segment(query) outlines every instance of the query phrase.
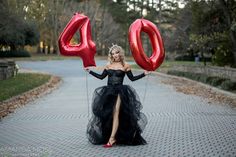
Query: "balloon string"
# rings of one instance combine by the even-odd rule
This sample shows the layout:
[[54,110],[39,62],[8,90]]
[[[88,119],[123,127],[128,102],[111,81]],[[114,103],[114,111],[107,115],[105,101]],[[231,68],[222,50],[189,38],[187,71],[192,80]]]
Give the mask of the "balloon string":
[[88,112],[87,117],[89,121],[90,113],[90,108],[89,97],[88,84],[88,75],[86,71],[86,86],[87,100]]
[[144,93],[143,100],[143,104],[144,104],[146,96],[147,88],[147,84],[149,79],[149,75],[151,74],[148,74],[146,79]]

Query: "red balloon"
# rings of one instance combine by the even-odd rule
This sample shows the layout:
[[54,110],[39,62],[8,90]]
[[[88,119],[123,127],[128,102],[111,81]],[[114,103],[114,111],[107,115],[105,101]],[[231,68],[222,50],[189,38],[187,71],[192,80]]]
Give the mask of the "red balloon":
[[[151,22],[147,20],[143,19],[138,19],[132,23],[129,28],[129,42],[132,54],[137,64],[144,69],[150,71],[155,71],[162,63],[164,59],[165,55],[163,43],[160,33],[156,26]],[[141,35],[141,31],[147,33],[150,39],[152,47],[153,52],[150,58],[148,58],[143,49],[142,44]]]
[[[67,25],[64,29],[60,36],[58,41],[59,45],[59,49],[61,54],[67,56],[79,56],[82,58],[84,67],[92,66],[96,66],[94,58],[96,51],[96,46],[94,42],[92,41],[91,36],[91,30],[90,21],[88,17],[84,15],[77,13],[74,14],[74,15]],[[76,32],[79,28],[80,36],[80,43],[75,45],[71,45],[70,42],[73,36]]]

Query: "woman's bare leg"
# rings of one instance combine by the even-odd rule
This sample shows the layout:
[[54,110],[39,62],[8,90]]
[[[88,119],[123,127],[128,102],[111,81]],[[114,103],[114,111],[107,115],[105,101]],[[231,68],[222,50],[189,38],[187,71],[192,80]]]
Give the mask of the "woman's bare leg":
[[113,118],[112,131],[109,141],[110,144],[113,144],[115,141],[115,136],[118,129],[119,123],[119,117],[120,105],[121,101],[120,99],[120,95],[118,95],[117,99],[113,113]]

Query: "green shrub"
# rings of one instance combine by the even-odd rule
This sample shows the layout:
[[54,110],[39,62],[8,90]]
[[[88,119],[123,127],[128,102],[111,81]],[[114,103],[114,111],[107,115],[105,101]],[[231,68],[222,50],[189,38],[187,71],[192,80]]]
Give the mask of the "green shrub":
[[236,90],[236,82],[234,82],[229,79],[227,79],[215,76],[209,76],[202,74],[196,73],[184,72],[172,70],[171,70],[167,72],[167,74],[179,76],[184,77],[201,82],[207,84],[220,88],[225,90],[232,91]]
[[228,79],[224,81],[223,81],[221,85],[220,84],[220,88],[224,89],[225,90],[230,90],[228,91],[236,90],[236,82],[233,82]]
[[201,77],[201,74],[195,73],[190,73],[188,74],[192,77],[188,77],[194,80],[199,81]]
[[16,51],[0,51],[0,57],[30,57],[31,56],[29,52],[25,50],[18,50]]
[[180,76],[180,73],[182,73],[177,71],[171,70],[166,73],[172,75]]
[[[174,60],[177,61],[195,61],[195,57],[194,56],[186,55],[178,55],[180,56],[176,56]],[[205,58],[200,57],[199,60],[200,62],[201,60],[201,62],[205,60],[207,62],[211,62],[212,61],[211,57],[203,57]]]
[[178,55],[180,56],[176,56],[175,59],[177,61],[194,61],[194,56],[184,55]]
[[226,80],[225,78],[213,77],[209,77],[208,80],[208,84],[212,85],[213,86],[218,86],[222,84],[222,82]]
[[203,83],[207,83],[208,76],[204,75],[201,75],[201,78],[200,76],[199,81]]
[[194,78],[192,74],[191,73],[187,73],[185,72],[184,71],[183,76],[189,78]]
[[229,49],[226,44],[221,44],[223,45],[219,45],[216,49],[215,53],[213,57],[213,64],[219,66],[223,66],[227,65],[232,66],[234,63],[234,59],[233,55],[232,50]]

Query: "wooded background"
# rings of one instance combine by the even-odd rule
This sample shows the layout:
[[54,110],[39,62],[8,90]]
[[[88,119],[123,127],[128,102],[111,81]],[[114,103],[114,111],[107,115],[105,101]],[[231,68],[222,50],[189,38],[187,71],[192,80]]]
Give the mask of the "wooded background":
[[[48,54],[59,54],[57,41],[60,34],[75,12],[79,12],[85,14],[90,18],[92,31],[92,36],[97,48],[97,55],[107,55],[108,48],[113,43],[121,45],[125,50],[127,55],[131,55],[128,42],[128,31],[130,24],[137,19],[142,17],[151,21],[159,28],[164,41],[165,49],[167,54],[166,59],[173,60],[193,60],[194,57],[199,56],[201,60],[210,61],[215,65],[224,66],[235,66],[236,62],[236,0],[0,0],[0,53],[14,51],[21,53],[27,45],[37,47],[37,53]],[[149,57],[152,52],[149,39],[147,34],[142,33],[142,40],[144,49]],[[79,42],[79,32],[74,37],[72,42]]]

